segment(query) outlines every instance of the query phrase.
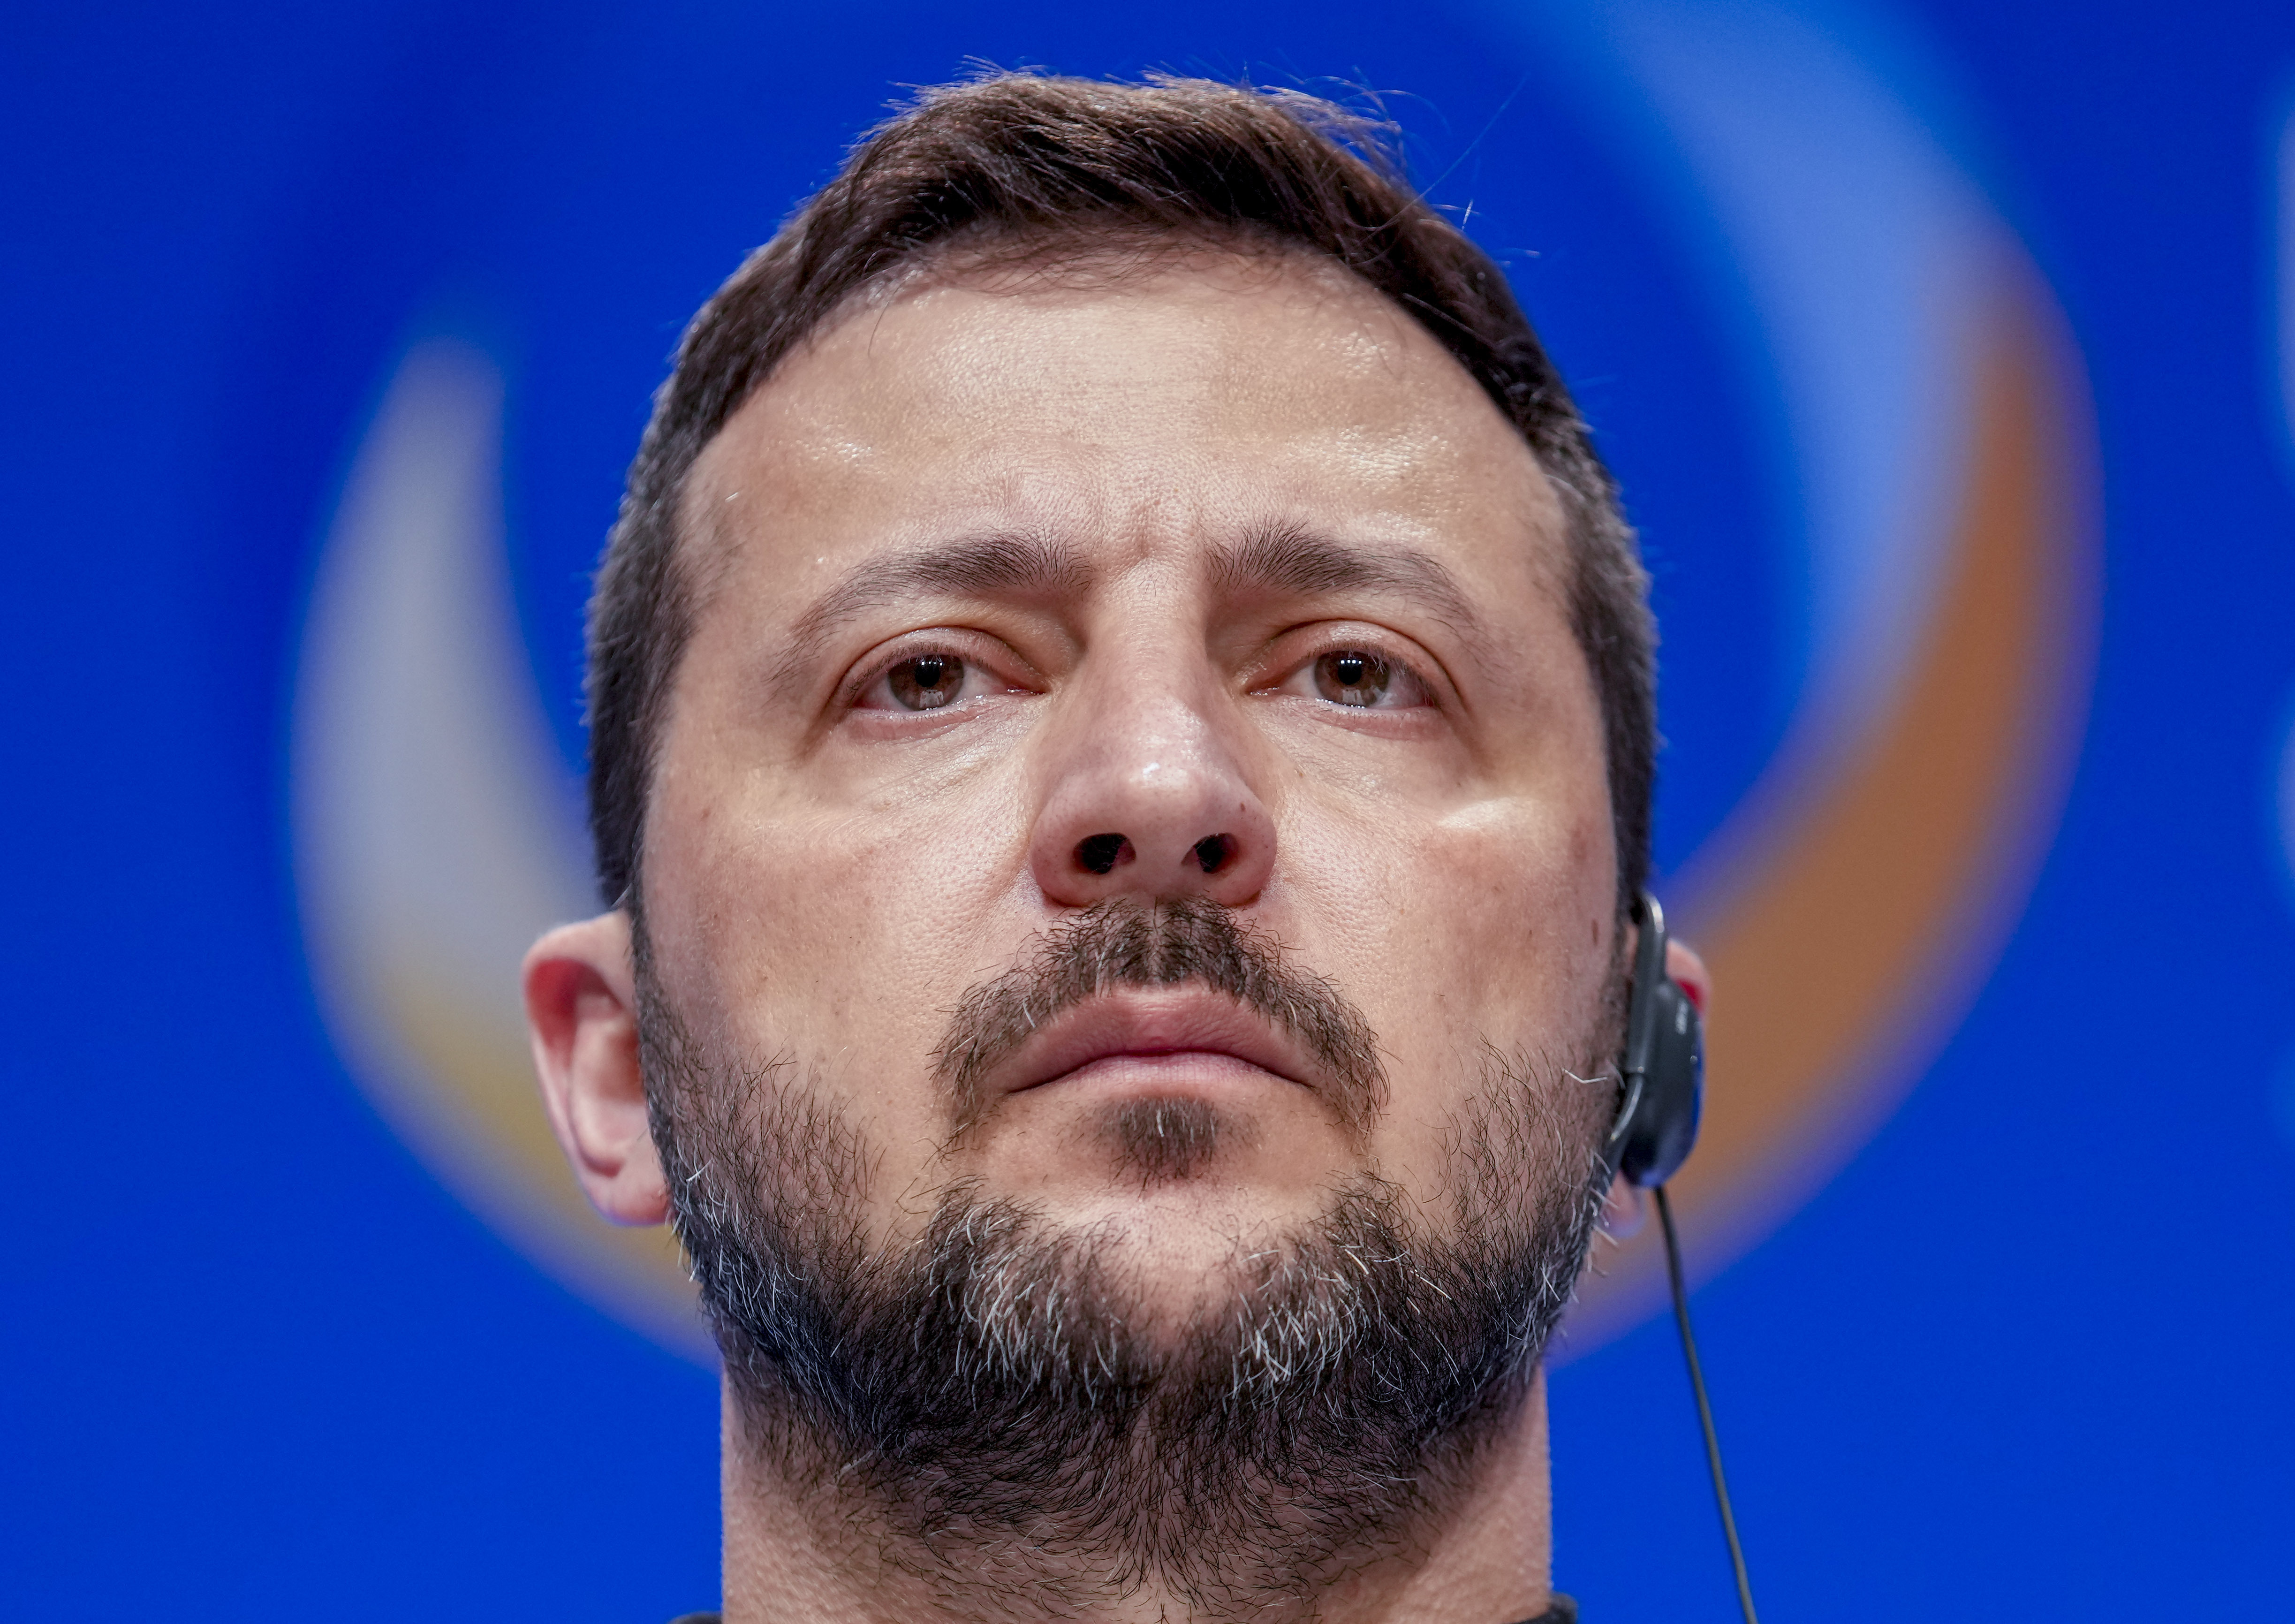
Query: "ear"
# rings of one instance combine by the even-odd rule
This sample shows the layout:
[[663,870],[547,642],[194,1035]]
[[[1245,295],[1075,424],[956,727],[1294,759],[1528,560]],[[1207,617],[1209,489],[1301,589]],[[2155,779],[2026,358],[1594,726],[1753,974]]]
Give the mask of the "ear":
[[1677,940],[1670,938],[1667,943],[1666,970],[1668,976],[1681,986],[1702,1016],[1708,1016],[1711,1008],[1711,977],[1703,960],[1695,950]]
[[[1639,1231],[1646,1219],[1646,1199],[1642,1190],[1621,1178],[1613,1179],[1605,1197],[1599,1221],[1604,1230],[1617,1240],[1628,1239]],[[1711,977],[1700,954],[1677,939],[1668,938],[1666,956],[1666,974],[1681,987],[1703,1018],[1711,1008]]]
[[633,964],[627,916],[619,910],[551,930],[529,951],[523,967],[524,996],[531,1041],[543,1100],[552,1128],[590,1201],[609,1221],[630,1226],[666,1222],[669,1210],[666,1181],[649,1131],[637,1034]]

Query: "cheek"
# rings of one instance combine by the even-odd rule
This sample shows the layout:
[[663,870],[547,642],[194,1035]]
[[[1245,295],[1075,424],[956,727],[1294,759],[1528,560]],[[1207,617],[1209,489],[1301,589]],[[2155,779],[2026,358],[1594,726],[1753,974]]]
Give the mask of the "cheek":
[[1298,894],[1283,934],[1299,943],[1303,962],[1334,979],[1377,1030],[1393,1082],[1381,1154],[1391,1172],[1417,1186],[1440,1165],[1442,1137],[1485,1075],[1491,1046],[1503,1054],[1524,1051],[1575,1067],[1588,1057],[1577,1052],[1601,1014],[1614,900],[1607,804],[1507,796],[1474,801],[1402,828],[1352,817],[1303,818],[1292,838]]
[[[1492,801],[1458,810],[1433,825],[1425,837],[1425,888],[1449,899],[1445,912],[1461,981],[1493,1013],[1516,1008],[1534,1017],[1571,1016],[1589,989],[1598,991],[1606,960],[1613,894],[1611,835],[1605,807],[1572,804]],[[1503,1044],[1501,1028],[1487,1035]]]
[[1336,926],[1333,974],[1367,978],[1366,995],[1407,996],[1460,1018],[1497,1003],[1515,1002],[1532,988],[1564,991],[1598,983],[1606,951],[1613,894],[1610,831],[1603,811],[1508,797],[1478,801],[1402,828],[1364,828],[1354,820],[1319,820],[1294,832],[1286,843],[1300,859],[1293,885],[1314,896],[1311,910]]
[[1007,789],[985,777],[954,795],[902,795],[897,787],[850,800],[800,793],[807,779],[788,768],[727,766],[723,751],[693,750],[698,770],[664,772],[657,785],[647,853],[647,906],[665,976],[693,1017],[739,1054],[795,1058],[894,1139],[938,1135],[943,1105],[931,1083],[931,1057],[955,1000],[992,963],[986,923],[1000,912],[1025,862],[1015,831],[1025,827]]

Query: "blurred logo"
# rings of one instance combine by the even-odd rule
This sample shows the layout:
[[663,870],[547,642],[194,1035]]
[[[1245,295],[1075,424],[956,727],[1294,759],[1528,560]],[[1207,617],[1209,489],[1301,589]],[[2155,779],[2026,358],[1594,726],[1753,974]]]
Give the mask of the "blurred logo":
[[[1728,297],[1750,313],[1770,364],[1806,518],[1809,673],[1787,739],[1744,801],[1671,883],[1669,908],[1708,954],[1718,983],[1704,1138],[1673,1187],[1709,1272],[1760,1238],[1831,1175],[1885,1118],[1958,1020],[2015,919],[2059,808],[2084,698],[2095,592],[2087,547],[2092,486],[2081,379],[2046,292],[1986,200],[1877,68],[1783,6],[1679,7],[1652,2],[1516,20],[1615,110],[1612,130],[1685,225],[1724,248]],[[682,1265],[666,1234],[608,1230],[575,1190],[536,1100],[514,979],[519,958],[543,926],[595,910],[575,788],[548,732],[510,604],[503,543],[501,374],[481,350],[445,336],[410,347],[361,437],[327,536],[305,629],[292,744],[296,858],[309,955],[332,1030],[375,1103],[448,1184],[550,1270],[670,1344],[708,1357]],[[1650,1310],[1662,1293],[1647,1236],[1603,1251],[1562,1351],[1582,1353]]]

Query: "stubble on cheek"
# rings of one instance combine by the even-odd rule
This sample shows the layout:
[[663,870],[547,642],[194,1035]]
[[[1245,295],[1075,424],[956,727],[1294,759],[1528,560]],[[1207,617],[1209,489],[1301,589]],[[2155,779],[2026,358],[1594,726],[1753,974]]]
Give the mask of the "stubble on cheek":
[[[871,1252],[915,1240],[929,1206],[935,1160],[954,1127],[949,1098],[932,1073],[932,1048],[976,951],[978,898],[919,886],[903,835],[870,808],[821,809],[761,785],[769,769],[724,759],[685,771],[659,799],[646,871],[657,980],[684,1017],[695,1041],[740,1081],[753,1078],[760,1112],[776,1089],[802,1089],[869,1138],[875,1177],[862,1208]],[[673,742],[698,748],[709,730],[698,724]]]

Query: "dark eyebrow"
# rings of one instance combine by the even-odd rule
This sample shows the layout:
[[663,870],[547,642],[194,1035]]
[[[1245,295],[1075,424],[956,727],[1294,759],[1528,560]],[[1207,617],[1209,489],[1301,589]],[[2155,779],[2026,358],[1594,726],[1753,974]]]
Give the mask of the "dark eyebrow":
[[868,559],[847,572],[798,616],[791,630],[789,646],[772,673],[776,688],[801,683],[830,632],[875,604],[913,596],[971,597],[1071,594],[1088,587],[1092,574],[1088,564],[1074,548],[1027,534],[997,533],[960,540],[927,549]]
[[1423,600],[1442,623],[1471,642],[1487,645],[1490,636],[1453,571],[1433,555],[1409,546],[1360,544],[1321,535],[1294,524],[1271,524],[1254,528],[1235,544],[1213,554],[1209,579],[1222,594],[1252,591],[1313,597],[1365,590],[1401,594]]

